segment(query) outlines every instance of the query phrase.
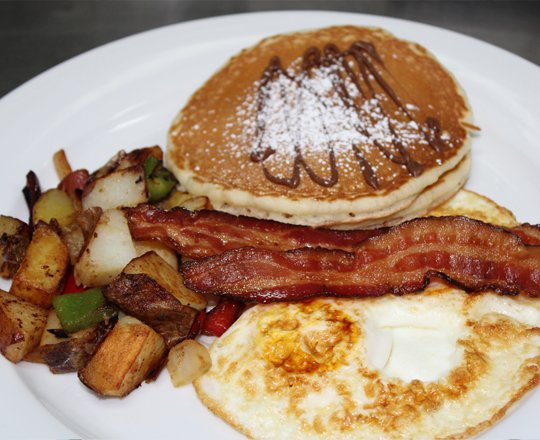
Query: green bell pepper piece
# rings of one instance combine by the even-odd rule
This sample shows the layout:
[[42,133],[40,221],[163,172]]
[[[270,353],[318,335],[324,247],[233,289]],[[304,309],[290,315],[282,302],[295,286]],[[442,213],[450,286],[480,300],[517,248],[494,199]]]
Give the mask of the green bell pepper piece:
[[106,300],[100,288],[95,288],[79,293],[75,293],[56,296],[53,300],[53,305],[63,329],[70,334],[95,325],[108,318],[110,318],[116,314],[116,309],[112,306],[107,304]]
[[154,156],[150,156],[145,160],[144,169],[148,192],[149,194],[149,202],[152,203],[158,202],[162,200],[173,190],[177,183],[176,179],[170,171],[163,167],[162,163]]

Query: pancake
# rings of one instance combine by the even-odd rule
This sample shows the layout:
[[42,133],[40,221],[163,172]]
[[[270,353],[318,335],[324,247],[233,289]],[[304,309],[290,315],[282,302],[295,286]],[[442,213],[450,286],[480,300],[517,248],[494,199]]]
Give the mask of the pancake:
[[[431,283],[424,292],[414,295],[353,299],[319,298],[303,302],[257,305],[246,311],[234,325],[210,347],[212,368],[194,383],[198,396],[208,408],[248,437],[260,439],[341,439],[364,438],[395,439],[470,438],[489,428],[504,416],[513,404],[540,382],[540,302],[523,296],[507,297],[488,292],[473,295],[441,283]],[[473,192],[463,190],[429,215],[471,215],[480,220],[490,219],[502,226],[513,226],[518,223],[510,211]]]
[[464,183],[469,174],[470,128],[471,112],[463,91],[450,73],[425,49],[417,44],[400,40],[382,29],[340,26],[323,29],[270,37],[234,57],[193,95],[170,127],[167,162],[184,189],[195,196],[207,196],[214,209],[295,224],[352,228],[390,225],[423,213],[452,196]]

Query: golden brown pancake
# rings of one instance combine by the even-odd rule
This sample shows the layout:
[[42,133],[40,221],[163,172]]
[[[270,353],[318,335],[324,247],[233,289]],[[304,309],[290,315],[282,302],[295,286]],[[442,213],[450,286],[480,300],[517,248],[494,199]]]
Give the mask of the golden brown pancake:
[[400,40],[382,29],[341,26],[311,31],[270,37],[234,57],[193,95],[170,128],[168,163],[187,192],[208,197],[214,208],[233,213],[314,226],[363,227],[394,223],[426,211],[450,197],[462,186],[468,175],[469,138],[467,128],[470,111],[462,90],[449,72],[425,49],[417,44]]

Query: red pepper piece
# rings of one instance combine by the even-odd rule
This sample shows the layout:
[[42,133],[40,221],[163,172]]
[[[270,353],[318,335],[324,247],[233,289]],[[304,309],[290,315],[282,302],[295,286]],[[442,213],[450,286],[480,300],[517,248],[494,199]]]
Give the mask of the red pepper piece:
[[206,318],[203,325],[202,334],[212,336],[221,336],[236,320],[240,315],[244,307],[243,303],[235,300],[223,298],[215,307],[206,314]]
[[76,283],[73,272],[69,272],[66,278],[66,279],[63,290],[63,294],[76,293],[85,292],[83,291],[88,290],[83,286],[78,286]]
[[195,339],[201,332],[203,328],[204,324],[206,320],[206,311],[201,309],[195,317],[187,337],[189,339]]

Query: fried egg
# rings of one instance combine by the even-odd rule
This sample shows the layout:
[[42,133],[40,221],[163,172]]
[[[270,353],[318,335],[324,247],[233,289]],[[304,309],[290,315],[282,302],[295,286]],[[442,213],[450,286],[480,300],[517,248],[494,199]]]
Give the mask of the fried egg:
[[[540,381],[540,304],[538,300],[522,297],[507,297],[488,292],[472,295],[441,283],[432,283],[425,291],[414,295],[353,299],[317,298],[304,302],[257,305],[248,309],[232,327],[211,345],[212,368],[194,383],[198,396],[208,408],[247,436],[259,439],[322,439],[377,438],[386,439],[469,438],[488,428],[505,415],[511,405]],[[464,190],[433,215],[465,214],[509,226],[516,223],[511,213],[488,199]]]

